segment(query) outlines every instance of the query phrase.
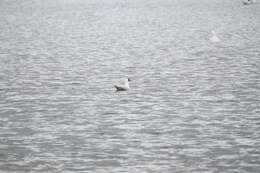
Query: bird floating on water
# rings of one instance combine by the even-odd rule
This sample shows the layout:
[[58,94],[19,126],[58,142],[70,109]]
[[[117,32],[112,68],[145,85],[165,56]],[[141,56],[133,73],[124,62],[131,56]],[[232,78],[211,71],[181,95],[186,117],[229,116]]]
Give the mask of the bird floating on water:
[[244,0],[242,1],[243,5],[248,5],[253,4],[253,0]]
[[126,91],[130,89],[129,82],[131,81],[130,78],[126,78],[128,79],[125,79],[124,84],[116,85],[113,86],[116,88],[116,91]]
[[220,40],[216,34],[216,32],[215,31],[211,31],[212,36],[209,38],[211,42],[219,42]]

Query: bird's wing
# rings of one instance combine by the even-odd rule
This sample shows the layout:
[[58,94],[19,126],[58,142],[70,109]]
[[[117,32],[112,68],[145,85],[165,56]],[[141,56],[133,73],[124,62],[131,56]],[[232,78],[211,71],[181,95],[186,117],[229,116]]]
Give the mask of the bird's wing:
[[127,89],[125,88],[120,86],[114,85],[114,87],[115,87],[117,91],[125,91]]

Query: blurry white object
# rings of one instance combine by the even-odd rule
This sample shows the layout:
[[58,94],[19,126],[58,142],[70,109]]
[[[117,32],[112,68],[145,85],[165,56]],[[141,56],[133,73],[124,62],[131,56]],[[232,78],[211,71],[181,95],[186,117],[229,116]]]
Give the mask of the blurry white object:
[[216,34],[215,31],[211,31],[211,37],[209,38],[211,42],[219,42],[220,40]]

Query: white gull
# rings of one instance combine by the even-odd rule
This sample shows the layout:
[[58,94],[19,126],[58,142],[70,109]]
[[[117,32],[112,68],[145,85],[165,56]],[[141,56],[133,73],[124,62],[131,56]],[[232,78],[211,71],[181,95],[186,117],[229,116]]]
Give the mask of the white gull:
[[215,31],[211,31],[212,36],[209,38],[211,42],[219,42],[220,40],[216,34],[216,32]]
[[126,78],[128,79],[125,79],[124,84],[116,85],[113,86],[116,88],[116,91],[125,91],[130,89],[129,82],[131,81],[130,78]]

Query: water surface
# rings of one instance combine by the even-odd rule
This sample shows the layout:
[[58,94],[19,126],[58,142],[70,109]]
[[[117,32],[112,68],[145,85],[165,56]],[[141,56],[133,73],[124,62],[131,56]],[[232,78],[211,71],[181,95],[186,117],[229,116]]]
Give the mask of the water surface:
[[[20,173],[37,172],[60,172],[64,173],[85,172],[113,173],[118,172],[170,172],[260,172],[260,21],[260,2],[244,7],[240,1],[176,0],[113,0],[109,1],[101,0],[43,0],[1,0],[0,5],[0,172],[16,172]],[[113,85],[126,77],[132,78],[130,91],[116,93]],[[221,41],[217,43],[211,43],[209,39],[212,29],[216,32]]]

